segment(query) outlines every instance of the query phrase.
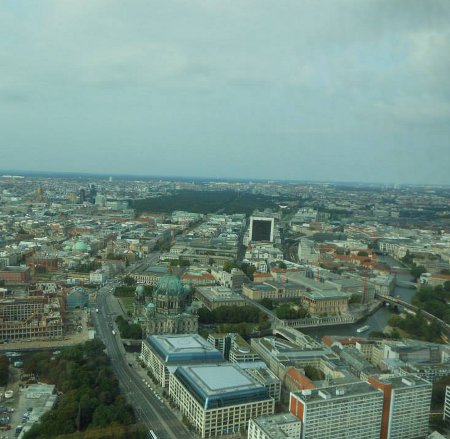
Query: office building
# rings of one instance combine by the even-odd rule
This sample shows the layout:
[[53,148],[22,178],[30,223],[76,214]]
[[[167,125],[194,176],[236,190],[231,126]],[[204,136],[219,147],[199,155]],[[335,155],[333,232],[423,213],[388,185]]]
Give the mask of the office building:
[[274,218],[268,217],[260,217],[250,216],[250,223],[249,234],[251,242],[273,242],[274,238]]
[[270,415],[274,413],[274,399],[269,396],[267,389],[245,373],[236,365],[222,363],[218,364],[187,366],[180,366],[170,375],[169,388],[169,394],[175,404],[193,426],[199,435],[203,438],[207,437],[237,433],[247,428],[249,420],[264,415]]
[[142,342],[141,359],[162,387],[168,387],[169,383],[169,371],[180,365],[206,363],[219,363],[225,361],[222,354],[215,348],[198,334],[188,335],[184,334],[182,335],[156,335],[150,336]]

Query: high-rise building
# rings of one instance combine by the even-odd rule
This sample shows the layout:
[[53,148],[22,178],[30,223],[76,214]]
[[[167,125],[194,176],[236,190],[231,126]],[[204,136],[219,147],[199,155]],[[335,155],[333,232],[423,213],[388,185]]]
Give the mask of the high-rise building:
[[268,217],[256,217],[252,216],[250,219],[250,229],[249,231],[250,241],[255,242],[273,242],[274,238],[274,218]]
[[380,375],[380,376],[368,378],[369,383],[384,392],[382,428],[380,439],[411,439],[425,437],[428,433],[428,427],[430,410],[432,387],[431,383],[415,375],[398,376],[394,375]]
[[383,402],[383,393],[366,382],[355,382],[344,385],[334,386],[317,389],[309,389],[291,393],[289,411],[302,422],[300,439],[344,438],[349,439],[380,439]]
[[445,396],[444,409],[443,419],[448,422],[450,419],[450,386],[446,386]]

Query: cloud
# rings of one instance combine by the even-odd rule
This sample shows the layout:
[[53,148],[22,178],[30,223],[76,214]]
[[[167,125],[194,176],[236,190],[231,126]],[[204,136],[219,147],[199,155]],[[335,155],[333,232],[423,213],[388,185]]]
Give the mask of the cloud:
[[[132,137],[128,151],[152,162],[152,154],[139,146],[150,144],[164,155],[164,145],[170,145],[171,151],[164,165],[188,147],[191,153],[183,163],[195,173],[215,164],[213,158],[217,150],[248,151],[239,155],[246,159],[270,154],[272,169],[252,161],[254,177],[272,172],[273,177],[296,174],[295,159],[305,153],[315,157],[311,175],[321,175],[320,156],[331,157],[344,179],[344,157],[352,157],[351,148],[357,148],[360,167],[373,165],[373,139],[377,140],[381,152],[398,148],[398,142],[408,142],[413,150],[423,148],[418,139],[433,137],[435,148],[444,148],[444,139],[450,125],[450,82],[447,75],[450,70],[450,3],[446,0],[368,0],[281,0],[249,0],[237,3],[230,0],[170,0],[163,2],[136,0],[127,4],[118,0],[42,0],[31,5],[23,0],[4,2],[0,10],[0,113],[4,116],[0,121],[5,144],[33,148],[36,141],[42,151],[59,145],[63,157],[67,141],[63,133],[70,133],[71,140],[66,152],[72,166],[82,168],[86,162],[71,155],[74,147],[92,142],[101,150],[112,144],[118,149]],[[289,150],[294,160],[276,159],[271,148]],[[16,167],[41,166],[36,162],[27,165],[23,156],[12,156]],[[230,161],[229,173],[242,173],[243,166]],[[58,124],[58,131],[44,132],[39,127]],[[121,167],[125,161],[112,159],[111,166]],[[443,160],[437,160],[429,165],[440,169]],[[393,173],[395,166],[385,166],[386,173]],[[336,148],[344,150],[341,163]],[[379,180],[384,178],[383,170],[379,170]]]

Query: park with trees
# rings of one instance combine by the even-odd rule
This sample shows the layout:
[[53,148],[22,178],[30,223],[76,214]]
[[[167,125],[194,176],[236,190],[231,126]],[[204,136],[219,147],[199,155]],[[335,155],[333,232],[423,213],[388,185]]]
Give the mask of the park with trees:
[[94,439],[99,438],[124,438],[141,439],[145,438],[145,430],[141,427],[136,425],[136,421],[132,406],[127,403],[124,396],[120,393],[119,384],[110,366],[110,361],[104,351],[105,347],[100,340],[95,339],[82,344],[64,349],[56,355],[50,351],[41,351],[24,355],[24,373],[39,377],[40,381],[55,384],[58,394],[57,405],[45,414],[25,435],[25,439],[87,437]]

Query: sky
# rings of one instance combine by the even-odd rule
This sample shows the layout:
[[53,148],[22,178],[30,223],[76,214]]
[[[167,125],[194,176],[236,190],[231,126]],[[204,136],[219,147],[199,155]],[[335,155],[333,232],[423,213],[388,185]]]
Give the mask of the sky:
[[446,0],[114,0],[1,0],[0,5],[0,169],[11,170],[231,178],[430,184],[450,184],[450,1]]

